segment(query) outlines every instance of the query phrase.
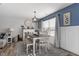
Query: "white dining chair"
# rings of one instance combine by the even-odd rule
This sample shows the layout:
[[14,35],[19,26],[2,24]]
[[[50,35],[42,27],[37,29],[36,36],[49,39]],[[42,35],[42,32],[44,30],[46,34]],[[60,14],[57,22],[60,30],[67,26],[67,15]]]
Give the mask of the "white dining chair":
[[39,42],[39,54],[41,54],[42,50],[42,48],[46,48],[45,49],[46,54],[48,51],[48,43],[49,45],[48,39],[50,38],[46,37],[42,37]]
[[32,44],[27,44],[27,48],[26,51],[28,56],[29,52],[28,54],[29,51],[29,47],[34,45]]

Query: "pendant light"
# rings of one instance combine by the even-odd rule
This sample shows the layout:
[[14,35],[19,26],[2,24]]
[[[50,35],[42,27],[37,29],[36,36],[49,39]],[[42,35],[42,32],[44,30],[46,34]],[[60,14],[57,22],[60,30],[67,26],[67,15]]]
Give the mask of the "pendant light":
[[33,21],[37,21],[36,12],[35,10],[34,13],[34,17],[32,19]]

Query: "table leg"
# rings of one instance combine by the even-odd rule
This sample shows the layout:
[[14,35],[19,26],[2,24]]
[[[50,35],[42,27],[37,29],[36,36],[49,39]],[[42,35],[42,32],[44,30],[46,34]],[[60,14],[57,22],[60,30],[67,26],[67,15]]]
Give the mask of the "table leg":
[[33,42],[33,55],[35,56],[36,55],[35,52],[35,39]]

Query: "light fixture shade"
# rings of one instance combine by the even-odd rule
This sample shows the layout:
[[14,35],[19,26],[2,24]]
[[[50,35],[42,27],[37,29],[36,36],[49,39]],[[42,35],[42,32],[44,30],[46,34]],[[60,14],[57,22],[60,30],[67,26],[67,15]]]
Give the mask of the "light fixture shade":
[[37,19],[35,18],[32,20],[37,21]]
[[35,17],[31,19],[34,21],[37,21],[37,18]]

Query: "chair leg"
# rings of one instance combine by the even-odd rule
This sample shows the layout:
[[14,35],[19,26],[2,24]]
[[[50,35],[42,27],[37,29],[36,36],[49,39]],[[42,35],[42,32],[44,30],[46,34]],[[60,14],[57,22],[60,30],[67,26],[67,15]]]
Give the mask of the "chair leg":
[[48,53],[48,48],[46,44],[46,53]]
[[45,51],[47,54],[47,47],[45,47]]
[[41,54],[41,46],[39,46],[39,54]]
[[28,53],[28,44],[27,46],[27,55]]

